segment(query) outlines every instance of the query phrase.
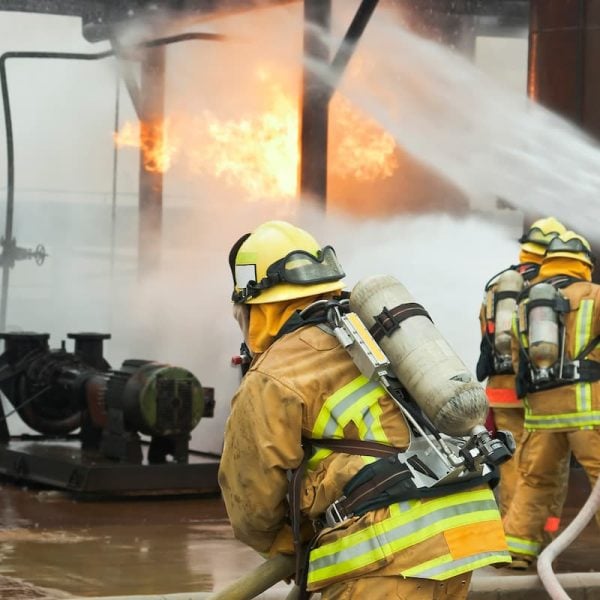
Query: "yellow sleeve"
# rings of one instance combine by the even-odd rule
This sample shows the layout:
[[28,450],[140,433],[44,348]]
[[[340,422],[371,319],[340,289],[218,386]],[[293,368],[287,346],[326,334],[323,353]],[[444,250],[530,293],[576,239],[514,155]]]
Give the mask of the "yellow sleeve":
[[288,511],[287,494],[287,470],[299,467],[303,457],[301,442],[303,403],[301,397],[294,391],[260,371],[249,371],[245,376],[239,389],[232,401],[232,409],[226,424],[224,446],[219,469],[219,482],[229,518],[236,538],[260,552],[269,552],[285,523]]

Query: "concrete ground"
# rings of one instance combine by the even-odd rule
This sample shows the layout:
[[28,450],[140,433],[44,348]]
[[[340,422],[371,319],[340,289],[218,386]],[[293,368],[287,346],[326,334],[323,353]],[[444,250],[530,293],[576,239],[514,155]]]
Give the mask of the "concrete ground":
[[[158,499],[154,498],[93,501],[77,501],[63,493],[40,489],[26,489],[4,480],[0,495],[0,598],[65,598],[132,597],[197,600],[210,597],[212,592],[222,590],[264,562],[260,556],[234,539],[220,497]],[[573,544],[556,560],[555,569],[573,600],[600,598],[600,540],[595,523],[591,523]],[[535,572],[518,573],[489,567],[475,572],[469,600],[536,600],[549,597],[540,584]],[[566,526],[586,499],[589,488],[579,474],[573,480],[563,520]],[[292,587],[279,583],[258,597],[267,600],[284,600]]]

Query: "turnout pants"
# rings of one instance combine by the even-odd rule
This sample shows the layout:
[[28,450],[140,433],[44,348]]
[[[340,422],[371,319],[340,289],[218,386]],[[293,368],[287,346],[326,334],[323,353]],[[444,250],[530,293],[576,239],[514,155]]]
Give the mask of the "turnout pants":
[[[503,517],[507,515],[514,496],[518,478],[518,469],[519,455],[524,432],[524,409],[520,407],[502,408],[492,407],[495,425],[498,430],[506,430],[512,433],[516,443],[516,450],[514,456],[500,466],[500,473],[501,479],[498,488],[498,504]],[[556,492],[550,506],[549,519],[560,519],[568,487],[568,482],[570,462],[570,455],[568,451],[561,460],[560,471],[561,485],[556,486]],[[549,521],[546,529],[552,530],[553,521]]]
[[[537,431],[524,433],[518,458],[519,479],[515,491],[515,495],[507,515],[503,521],[511,554],[533,560],[541,551],[544,541],[544,528],[547,518],[551,515],[552,505],[558,492],[566,493],[566,484],[563,474],[563,463],[571,450],[586,472],[592,486],[600,474],[600,429],[563,432],[551,431]],[[600,526],[600,512],[595,518]]]
[[387,576],[383,577],[367,577],[349,580],[329,586],[320,591],[322,600],[460,600],[466,600],[468,593],[472,572],[468,572],[443,581]]

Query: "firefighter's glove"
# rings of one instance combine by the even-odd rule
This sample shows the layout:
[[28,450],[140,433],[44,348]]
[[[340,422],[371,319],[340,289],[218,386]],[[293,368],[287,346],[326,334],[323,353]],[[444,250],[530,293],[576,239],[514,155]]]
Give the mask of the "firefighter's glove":
[[[275,539],[268,551],[268,556],[272,557],[278,554],[284,554],[291,555],[295,554],[293,535],[291,525],[285,524],[279,531],[275,538]],[[314,530],[310,521],[307,520],[302,522],[300,532],[301,540],[304,542],[311,540],[314,535]]]

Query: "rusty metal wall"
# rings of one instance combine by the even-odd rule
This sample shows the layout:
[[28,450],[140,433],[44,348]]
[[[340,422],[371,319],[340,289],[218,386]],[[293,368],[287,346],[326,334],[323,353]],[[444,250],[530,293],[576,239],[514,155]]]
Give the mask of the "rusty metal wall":
[[[600,79],[598,75],[598,60],[600,56],[600,0],[530,0],[529,62],[528,67],[528,92],[530,97],[550,109],[564,116],[600,140]],[[600,237],[588,238],[596,256],[600,258]],[[600,267],[593,274],[593,281],[600,284]]]
[[600,80],[597,75],[597,60],[600,55],[600,0],[531,0],[528,87],[530,97],[572,120],[596,137],[600,137]]

